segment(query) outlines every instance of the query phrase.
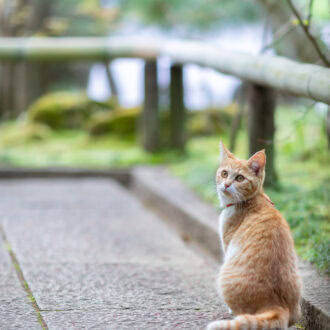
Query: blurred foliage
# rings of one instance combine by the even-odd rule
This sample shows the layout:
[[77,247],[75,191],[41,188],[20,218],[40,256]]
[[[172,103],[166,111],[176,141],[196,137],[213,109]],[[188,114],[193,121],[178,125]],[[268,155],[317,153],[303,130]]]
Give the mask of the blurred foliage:
[[[256,1],[222,0],[223,1],[215,0],[140,0],[138,1],[132,0],[121,1],[121,6],[124,17],[134,17],[145,23],[159,25],[167,28],[184,26],[193,27],[200,29],[208,29],[218,25],[231,24],[235,24],[239,22],[250,22],[260,20],[264,14],[260,9]],[[329,20],[329,4],[328,0],[319,0],[313,2],[312,13],[313,20]],[[308,11],[309,0],[295,0],[300,9],[304,12]]]
[[23,145],[27,143],[34,142],[44,141],[51,138],[51,130],[45,125],[38,123],[21,122],[17,122],[14,126],[7,123],[1,126],[1,143],[8,146],[13,145]]
[[[35,101],[27,110],[27,117],[30,122],[43,124],[55,130],[72,129],[77,129],[82,128],[87,130],[90,135],[98,136],[110,133],[125,137],[127,135],[135,135],[138,128],[138,119],[141,113],[141,107],[127,108],[122,108],[115,97],[102,102],[95,101],[88,98],[85,92],[81,91],[59,91],[45,94]],[[236,104],[231,104],[223,108],[210,108],[200,111],[187,111],[187,133],[189,137],[207,135],[221,134],[228,131],[237,108]],[[160,112],[160,126],[159,133],[162,146],[166,148],[170,137],[170,118],[168,109],[163,108]]]
[[[219,25],[230,24],[236,24],[240,22],[250,22],[260,20],[264,14],[256,1],[222,0],[125,0],[111,1],[97,0],[0,0],[0,17],[4,23],[0,25],[0,30],[10,30],[11,33],[1,32],[6,35],[28,36],[26,35],[49,36],[98,36],[107,35],[120,25],[122,21],[126,22],[132,19],[148,24],[158,25],[163,27],[179,29],[185,27],[192,29],[203,30]],[[313,21],[323,20],[328,21],[330,6],[328,0],[313,1],[312,12]],[[307,13],[310,0],[296,0],[297,5],[303,12]]]
[[[312,20],[314,19],[319,20],[323,20],[329,22],[330,10],[330,2],[327,0],[316,0],[318,1],[313,1],[311,11],[312,16]],[[295,2],[302,11],[306,13],[308,11],[310,0],[296,0]]]
[[[187,26],[202,29],[210,28],[215,25],[242,22],[254,21],[262,17],[262,13],[256,1],[222,0],[130,0],[107,1],[95,0],[0,0],[0,11],[5,15],[6,23],[11,25],[11,29],[18,32],[14,35],[30,35],[69,36],[107,35],[119,22],[122,17],[129,19],[133,17],[145,23],[149,23],[167,27],[178,27]],[[313,1],[312,14],[314,20],[329,20],[329,4],[328,0]],[[304,12],[308,11],[309,0],[296,0],[297,5]],[[41,27],[34,31],[33,19],[42,20]],[[42,15],[46,17],[35,17]]]
[[77,129],[85,126],[89,118],[100,112],[108,112],[118,107],[117,101],[113,99],[110,99],[104,102],[96,102],[88,98],[85,92],[79,91],[62,91],[45,94],[35,101],[27,110],[27,114],[29,121],[36,123],[41,123],[53,129]]
[[116,23],[119,17],[119,7],[113,7],[105,8],[100,5],[100,0],[52,0],[53,5],[53,15],[45,21],[45,25],[46,33],[50,35],[73,36],[94,36],[92,35],[100,36],[109,34],[109,33]]
[[260,15],[259,8],[252,1],[226,0],[219,1],[217,0],[142,0],[137,1],[133,0],[122,1],[122,9],[126,16],[129,15],[134,16],[146,23],[156,24],[165,27],[193,26],[202,29],[209,28],[217,24],[226,23],[230,23],[234,24],[238,21],[251,21],[257,19]]
[[187,124],[188,132],[189,137],[207,135],[222,134],[226,132],[230,129],[231,123],[235,114],[237,110],[237,106],[234,103],[220,109],[218,108],[208,108],[204,110],[198,111],[194,111],[188,112]]
[[50,131],[49,136],[45,139],[37,141],[29,138],[18,140],[9,138],[15,132],[23,125],[16,122],[9,122],[5,124],[2,124],[0,132],[0,164],[7,164],[15,166],[30,166],[34,167],[53,166],[76,166],[98,168],[102,168],[111,166],[116,167],[127,167],[140,164],[158,164],[172,162],[176,161],[182,157],[182,153],[172,152],[163,152],[155,154],[150,154],[142,150],[136,142],[135,136],[129,135],[123,136],[116,134],[108,134],[100,136],[90,136],[87,131],[77,130],[70,130]]
[[0,33],[5,35],[26,36],[96,36],[108,35],[111,30],[119,19],[120,13],[118,6],[104,7],[101,6],[100,0],[4,0],[0,0],[0,13],[2,24],[0,24]]
[[84,93],[82,93],[54,92],[56,93],[50,93],[43,96],[33,103],[27,110],[28,119],[32,122],[41,123],[55,129],[62,128],[75,128],[80,127],[90,115],[89,110],[89,101],[87,97]]
[[141,112],[141,107],[134,107],[136,108],[123,109],[119,108],[115,110],[110,112],[98,113],[93,116],[92,117],[87,124],[87,129],[90,134],[95,136],[113,133],[120,136],[134,135],[136,131],[138,118]]

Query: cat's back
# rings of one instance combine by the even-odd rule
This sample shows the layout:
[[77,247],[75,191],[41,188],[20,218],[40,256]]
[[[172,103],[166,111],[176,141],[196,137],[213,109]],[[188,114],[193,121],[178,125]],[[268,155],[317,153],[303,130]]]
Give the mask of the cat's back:
[[291,237],[289,227],[287,222],[282,215],[273,205],[268,202],[265,202],[253,208],[247,209],[243,217],[242,226],[241,224],[240,231],[241,235],[245,231],[247,231],[249,235],[261,235],[260,239],[261,238],[268,238],[278,233],[283,232]]
[[265,269],[269,269],[275,267],[280,264],[282,269],[286,264],[289,268],[295,266],[296,260],[293,241],[288,223],[277,209],[271,204],[269,200],[265,198],[261,198],[256,205],[247,209],[243,216],[241,224],[236,232],[233,236],[232,242],[240,246],[240,263],[253,264],[253,267],[261,267]]

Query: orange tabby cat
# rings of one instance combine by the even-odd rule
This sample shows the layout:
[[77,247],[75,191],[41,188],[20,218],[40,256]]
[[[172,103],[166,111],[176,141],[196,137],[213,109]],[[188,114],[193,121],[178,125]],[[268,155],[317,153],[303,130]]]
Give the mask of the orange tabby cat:
[[288,224],[279,212],[274,207],[268,196],[263,191],[266,157],[264,151],[259,151],[248,160],[239,160],[220,143],[220,166],[216,175],[217,190],[223,210],[219,218],[219,228],[222,247],[225,255],[217,284],[223,297],[233,314],[237,316],[234,320],[224,320],[211,322],[207,327],[208,330],[223,329],[285,329],[295,323],[300,315],[301,280],[298,272],[293,241]]

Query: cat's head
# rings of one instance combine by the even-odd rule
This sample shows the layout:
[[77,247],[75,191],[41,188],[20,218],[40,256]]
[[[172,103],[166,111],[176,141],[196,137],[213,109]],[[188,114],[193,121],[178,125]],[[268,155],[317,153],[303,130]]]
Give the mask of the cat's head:
[[262,188],[265,176],[265,172],[266,156],[264,150],[255,153],[252,157],[247,160],[241,160],[237,158],[220,142],[220,164],[216,174],[216,179],[217,191],[220,201],[223,206],[229,203],[237,203],[248,200],[258,193]]

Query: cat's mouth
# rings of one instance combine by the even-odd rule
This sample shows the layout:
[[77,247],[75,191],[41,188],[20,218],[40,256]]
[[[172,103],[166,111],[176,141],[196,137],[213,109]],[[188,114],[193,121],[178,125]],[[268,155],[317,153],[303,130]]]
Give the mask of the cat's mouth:
[[228,189],[224,187],[220,187],[220,191],[225,194],[228,195],[232,196],[230,195],[232,195],[232,191],[231,191]]

